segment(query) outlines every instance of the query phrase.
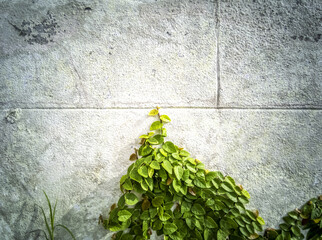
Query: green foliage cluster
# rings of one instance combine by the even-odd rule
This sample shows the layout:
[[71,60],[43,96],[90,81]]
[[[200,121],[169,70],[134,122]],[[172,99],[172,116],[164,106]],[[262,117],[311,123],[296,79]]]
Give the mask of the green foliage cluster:
[[322,220],[321,222],[322,214],[322,195],[318,198],[314,198],[307,202],[301,209],[297,209],[288,213],[283,219],[283,223],[279,225],[280,229],[277,230],[273,229],[266,229],[264,236],[269,240],[291,240],[296,239],[300,240],[304,239],[304,235],[301,233],[301,229],[308,230],[306,235],[306,239],[315,240],[322,240]]
[[112,205],[108,220],[100,216],[100,221],[107,230],[118,232],[113,235],[113,239],[124,240],[138,240],[149,239],[152,231],[156,231],[157,235],[164,235],[164,239],[182,240],[186,239],[193,240],[211,239],[224,240],[228,239],[235,240],[255,239],[282,240],[295,240],[304,238],[299,227],[301,217],[308,221],[306,225],[310,229],[309,234],[314,240],[321,239],[313,237],[321,234],[321,224],[311,216],[321,218],[321,200],[311,200],[312,204],[305,205],[301,211],[289,213],[284,219],[285,223],[280,225],[280,229],[266,229],[264,236],[258,233],[263,231],[262,227],[265,223],[257,210],[253,211],[248,210],[245,206],[249,201],[250,195],[241,185],[237,185],[232,177],[223,175],[220,171],[209,171],[205,169],[205,165],[195,158],[191,157],[190,153],[169,141],[164,141],[167,134],[164,125],[172,120],[167,115],[160,115],[159,108],[150,111],[149,115],[153,116],[157,115],[160,119],[152,123],[149,133],[141,136],[141,147],[130,156],[130,160],[135,162],[128,168],[127,173],[120,179],[120,188],[123,193],[117,204]]
[[75,240],[75,238],[73,234],[66,226],[61,224],[56,224],[55,226],[55,218],[57,202],[56,200],[55,204],[53,209],[50,201],[45,191],[44,194],[46,198],[49,209],[49,219],[50,221],[48,223],[47,217],[43,208],[43,207],[40,206],[43,216],[46,227],[46,231],[41,229],[38,229],[31,232],[42,232],[44,235],[46,240],[54,240],[55,235],[54,234],[55,229],[59,227],[64,229],[69,233],[73,240],[74,239]]

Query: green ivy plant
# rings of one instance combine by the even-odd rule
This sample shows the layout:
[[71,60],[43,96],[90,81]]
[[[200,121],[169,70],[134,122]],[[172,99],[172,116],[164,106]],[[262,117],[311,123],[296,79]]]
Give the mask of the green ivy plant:
[[50,221],[48,223],[47,217],[43,208],[43,207],[40,206],[43,216],[46,227],[46,231],[42,229],[38,229],[31,232],[42,232],[44,235],[46,240],[54,240],[55,235],[54,234],[55,229],[59,227],[64,229],[69,233],[73,240],[74,239],[75,240],[75,238],[73,234],[66,226],[61,224],[56,224],[55,226],[55,216],[56,212],[57,200],[56,201],[53,209],[50,201],[45,191],[44,194],[46,198],[49,209],[49,219]]
[[158,107],[150,111],[149,116],[158,116],[158,120],[153,122],[148,133],[140,136],[141,140],[141,147],[130,156],[130,160],[135,162],[128,167],[127,174],[120,179],[120,187],[123,194],[117,204],[113,204],[108,218],[104,219],[101,214],[99,222],[108,230],[117,232],[111,238],[121,240],[138,240],[149,239],[154,230],[158,236],[164,235],[164,239],[184,240],[182,239],[193,240],[211,239],[224,240],[229,239],[236,240],[251,239],[288,240],[303,239],[304,237],[300,230],[299,225],[304,223],[299,219],[304,219],[306,227],[310,229],[309,233],[310,239],[322,240],[316,236],[321,235],[321,198],[312,200],[300,210],[290,213],[285,219],[285,223],[280,225],[281,230],[268,229],[261,235],[262,227],[265,223],[257,210],[253,211],[249,210],[244,206],[249,202],[250,194],[240,185],[236,184],[232,177],[223,175],[220,171],[207,171],[204,164],[191,156],[189,152],[169,141],[165,141],[166,133],[165,125],[172,120],[166,115],[160,115]]

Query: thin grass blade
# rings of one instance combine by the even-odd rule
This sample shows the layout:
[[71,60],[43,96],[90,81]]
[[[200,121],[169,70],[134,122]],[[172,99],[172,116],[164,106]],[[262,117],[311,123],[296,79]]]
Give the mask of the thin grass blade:
[[71,231],[65,226],[61,224],[57,224],[56,227],[61,227],[65,229],[67,231],[68,231],[71,236],[72,236],[73,240],[77,240],[76,239]]
[[45,231],[41,229],[37,229],[29,232],[30,233],[36,232],[40,232],[44,233],[46,240],[50,240],[49,239]]
[[41,206],[38,207],[40,207],[45,221],[46,227],[48,231],[50,238],[53,239],[53,232],[52,232],[47,220],[44,210]]
[[49,199],[45,191],[43,191],[46,197],[50,212],[50,216],[51,226],[52,232],[54,229],[53,214],[51,204]]

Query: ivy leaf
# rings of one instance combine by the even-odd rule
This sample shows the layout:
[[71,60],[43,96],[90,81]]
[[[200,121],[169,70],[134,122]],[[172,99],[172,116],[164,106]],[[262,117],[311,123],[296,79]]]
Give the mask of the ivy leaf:
[[228,238],[229,233],[226,233],[228,232],[221,230],[223,229],[219,229],[217,232],[217,240],[226,240],[227,236]]
[[118,220],[122,222],[124,222],[128,220],[132,215],[131,212],[130,212],[126,210],[122,210],[118,212]]
[[153,177],[154,173],[154,169],[150,167],[148,169],[148,175],[151,179]]
[[133,190],[133,186],[131,181],[128,177],[123,184],[122,187],[126,190]]
[[143,210],[141,211],[144,211],[149,209],[151,205],[150,201],[148,199],[144,199],[142,203],[141,209]]
[[174,168],[174,172],[177,179],[180,180],[181,180],[181,179],[183,175],[184,170],[183,169],[181,166],[175,166]]
[[242,195],[243,195],[247,198],[249,199],[250,198],[250,194],[244,189],[242,191]]
[[162,229],[162,227],[163,225],[161,220],[157,219],[154,223],[153,222],[152,229],[157,231]]
[[158,141],[155,137],[151,137],[146,141],[152,145],[156,145],[160,143]]
[[190,153],[184,150],[181,150],[179,154],[180,156],[185,157],[189,157],[190,155]]
[[158,134],[154,136],[154,139],[156,139],[158,143],[156,144],[162,144],[164,141],[164,137],[162,135]]
[[168,141],[164,143],[162,147],[166,152],[171,153],[175,153],[176,151],[176,150],[175,146],[172,142]]
[[132,154],[131,155],[129,159],[130,161],[134,161],[138,159],[137,155],[134,153]]
[[160,118],[162,121],[166,123],[171,122],[171,119],[166,115],[161,115]]
[[172,157],[178,160],[182,160],[178,153],[176,152],[174,153],[172,153]]
[[299,227],[297,226],[292,226],[291,229],[292,233],[296,236],[299,237],[301,235],[301,231]]
[[185,180],[189,179],[190,171],[187,169],[186,169],[183,171],[182,180],[187,181]]
[[225,217],[221,219],[220,222],[220,227],[223,229],[235,229],[239,226],[238,225],[235,221],[230,218],[226,217]]
[[160,121],[156,121],[152,123],[150,129],[151,131],[160,129],[161,127],[162,129],[162,123]]
[[138,172],[142,177],[147,178],[148,176],[148,170],[146,166],[141,166],[138,170]]
[[150,154],[153,150],[153,149],[150,145],[146,144],[142,145],[139,149],[139,152],[138,152],[140,156],[145,156]]
[[134,205],[138,202],[138,198],[135,194],[131,193],[127,193],[124,195],[125,201],[125,203],[128,205]]
[[151,191],[153,191],[153,179],[151,178],[145,178],[145,181]]
[[162,164],[163,168],[170,174],[172,174],[173,167],[172,167],[171,163],[167,160],[165,160]]
[[149,113],[148,115],[150,116],[154,116],[158,114],[160,112],[156,109],[152,109]]
[[141,183],[142,179],[141,175],[139,174],[137,169],[135,167],[130,173],[130,178],[140,183]]
[[154,132],[149,132],[148,135],[144,134],[139,137],[140,138],[148,139],[149,138],[154,135]]
[[196,203],[192,206],[191,210],[192,212],[193,213],[197,215],[205,215],[206,211],[205,213],[205,210],[200,204]]
[[181,188],[180,181],[176,179],[174,179],[172,183],[172,185],[175,191],[178,192],[179,192]]
[[263,218],[259,216],[256,218],[257,222],[258,222],[262,225],[265,225],[265,222]]
[[151,168],[154,169],[159,170],[160,169],[160,165],[157,161],[153,160],[150,165]]
[[214,172],[208,172],[205,177],[207,182],[209,182],[216,178],[217,174]]
[[163,203],[164,199],[163,201],[163,197],[157,196],[159,197],[155,197],[152,201],[152,205],[155,207],[160,207]]
[[205,220],[205,226],[209,228],[218,228],[218,226],[216,222],[209,216],[207,216]]
[[165,223],[163,227],[163,231],[165,235],[169,235],[173,233],[177,230],[177,226],[173,223]]

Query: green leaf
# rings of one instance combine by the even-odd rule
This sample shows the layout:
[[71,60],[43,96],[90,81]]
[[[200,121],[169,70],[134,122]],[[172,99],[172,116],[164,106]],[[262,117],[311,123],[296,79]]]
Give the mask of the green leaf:
[[164,149],[160,148],[159,150],[161,154],[165,157],[169,156],[168,155],[166,151]]
[[166,152],[171,153],[175,153],[176,151],[175,145],[173,143],[169,141],[165,142],[162,146],[162,147]]
[[138,170],[138,175],[139,173],[142,177],[147,178],[148,176],[148,168],[145,166],[141,166]]
[[198,172],[197,171],[192,164],[188,163],[187,162],[186,167],[190,172],[194,173]]
[[119,199],[117,204],[120,209],[124,208],[125,204],[125,198],[123,194]]
[[220,227],[223,229],[235,229],[239,226],[238,225],[235,221],[230,218],[226,217],[225,217],[221,219],[220,222]]
[[151,137],[146,141],[153,145],[155,145],[159,144],[158,140],[154,137]]
[[155,197],[152,201],[152,205],[155,207],[160,207],[163,203],[164,202],[163,197],[157,196],[159,197]]
[[153,169],[159,170],[160,168],[160,164],[156,161],[155,160],[151,162],[150,167]]
[[177,153],[172,153],[172,157],[178,160],[182,160],[179,154]]
[[221,188],[228,192],[234,192],[233,187],[229,184],[231,183],[226,182],[222,182],[222,184],[220,186]]
[[129,205],[134,205],[138,202],[138,198],[135,194],[131,193],[126,193],[124,196],[126,204]]
[[134,168],[130,173],[130,178],[140,183],[141,183],[142,179],[141,175],[139,174],[136,168]]
[[185,150],[181,150],[179,154],[180,156],[185,157],[189,157],[190,155],[190,153]]
[[150,154],[153,150],[153,149],[150,145],[146,144],[142,145],[139,149],[139,152],[138,152],[140,156],[146,156]]
[[165,235],[169,235],[173,233],[177,230],[177,226],[173,223],[165,223],[163,227],[163,231]]
[[163,169],[165,168],[161,168],[158,172],[159,175],[162,180],[162,181],[166,181],[168,177],[168,176],[165,170]]
[[184,169],[182,177],[182,180],[187,181],[185,180],[189,179],[190,171],[188,169]]
[[218,175],[214,172],[208,172],[205,177],[207,182],[209,182],[216,178],[217,176]]
[[223,229],[219,229],[217,232],[217,240],[226,240],[227,236],[228,238],[229,233],[226,233],[228,232],[221,230]]
[[157,219],[154,223],[153,222],[152,229],[158,231],[156,230],[161,230],[163,225],[161,220]]
[[181,187],[180,182],[179,180],[175,179],[174,179],[172,183],[174,189],[177,193],[180,192]]
[[181,205],[181,213],[190,212],[191,206],[192,208],[192,203],[185,201],[183,201]]
[[196,186],[200,188],[206,188],[206,184],[205,180],[204,180],[200,178],[196,178],[193,182],[195,185]]
[[143,220],[149,220],[150,219],[150,215],[148,210],[147,210],[143,211],[144,212],[140,215],[140,219]]
[[209,228],[218,228],[218,226],[216,222],[209,216],[207,216],[205,220],[205,226]]
[[153,191],[153,179],[151,178],[145,178],[145,181],[151,191]]
[[162,123],[160,121],[156,121],[152,123],[150,128],[151,132],[153,130],[157,130],[161,128],[162,128]]
[[122,186],[125,190],[133,190],[133,186],[131,180],[128,178],[127,178]]
[[156,109],[152,109],[149,113],[148,115],[150,116],[154,116],[158,114],[160,112]]
[[265,222],[263,218],[259,216],[256,218],[257,222],[258,222],[262,225],[265,225]]
[[297,226],[293,226],[292,225],[291,230],[295,236],[299,237],[301,235],[301,231],[299,227]]
[[289,212],[288,215],[294,219],[297,220],[299,216],[299,214],[297,212],[293,211],[291,212]]
[[159,215],[159,219],[164,222],[165,221],[169,220],[171,217],[168,213],[164,213],[164,214]]
[[140,138],[145,138],[145,139],[149,138],[154,135],[154,132],[149,132],[148,135],[146,135],[144,134],[139,137]]
[[174,168],[174,172],[177,179],[180,180],[181,180],[182,177],[184,172],[183,168],[180,166],[175,166]]
[[170,174],[172,174],[173,167],[172,167],[171,163],[167,160],[165,160],[162,164],[163,168]]
[[154,173],[154,169],[150,167],[148,169],[148,175],[151,179],[153,177]]
[[205,165],[202,163],[198,163],[196,167],[196,168],[204,170],[205,169]]
[[244,189],[242,191],[242,195],[243,195],[247,198],[249,199],[250,198],[250,194]]
[[164,138],[165,137],[167,136],[167,130],[165,128],[161,128],[161,134]]
[[160,118],[162,121],[166,123],[171,122],[171,119],[166,115],[161,115]]
[[141,182],[141,187],[144,191],[148,191],[148,186],[146,182],[144,181]]
[[196,203],[192,206],[191,210],[192,212],[193,213],[197,215],[205,215],[206,211],[205,213],[205,210],[200,204]]
[[132,215],[131,212],[130,212],[126,210],[122,210],[118,212],[118,220],[122,222],[124,222],[128,220]]
[[164,141],[164,137],[162,135],[158,134],[154,136],[154,139],[156,139],[158,143],[156,144],[162,144]]

